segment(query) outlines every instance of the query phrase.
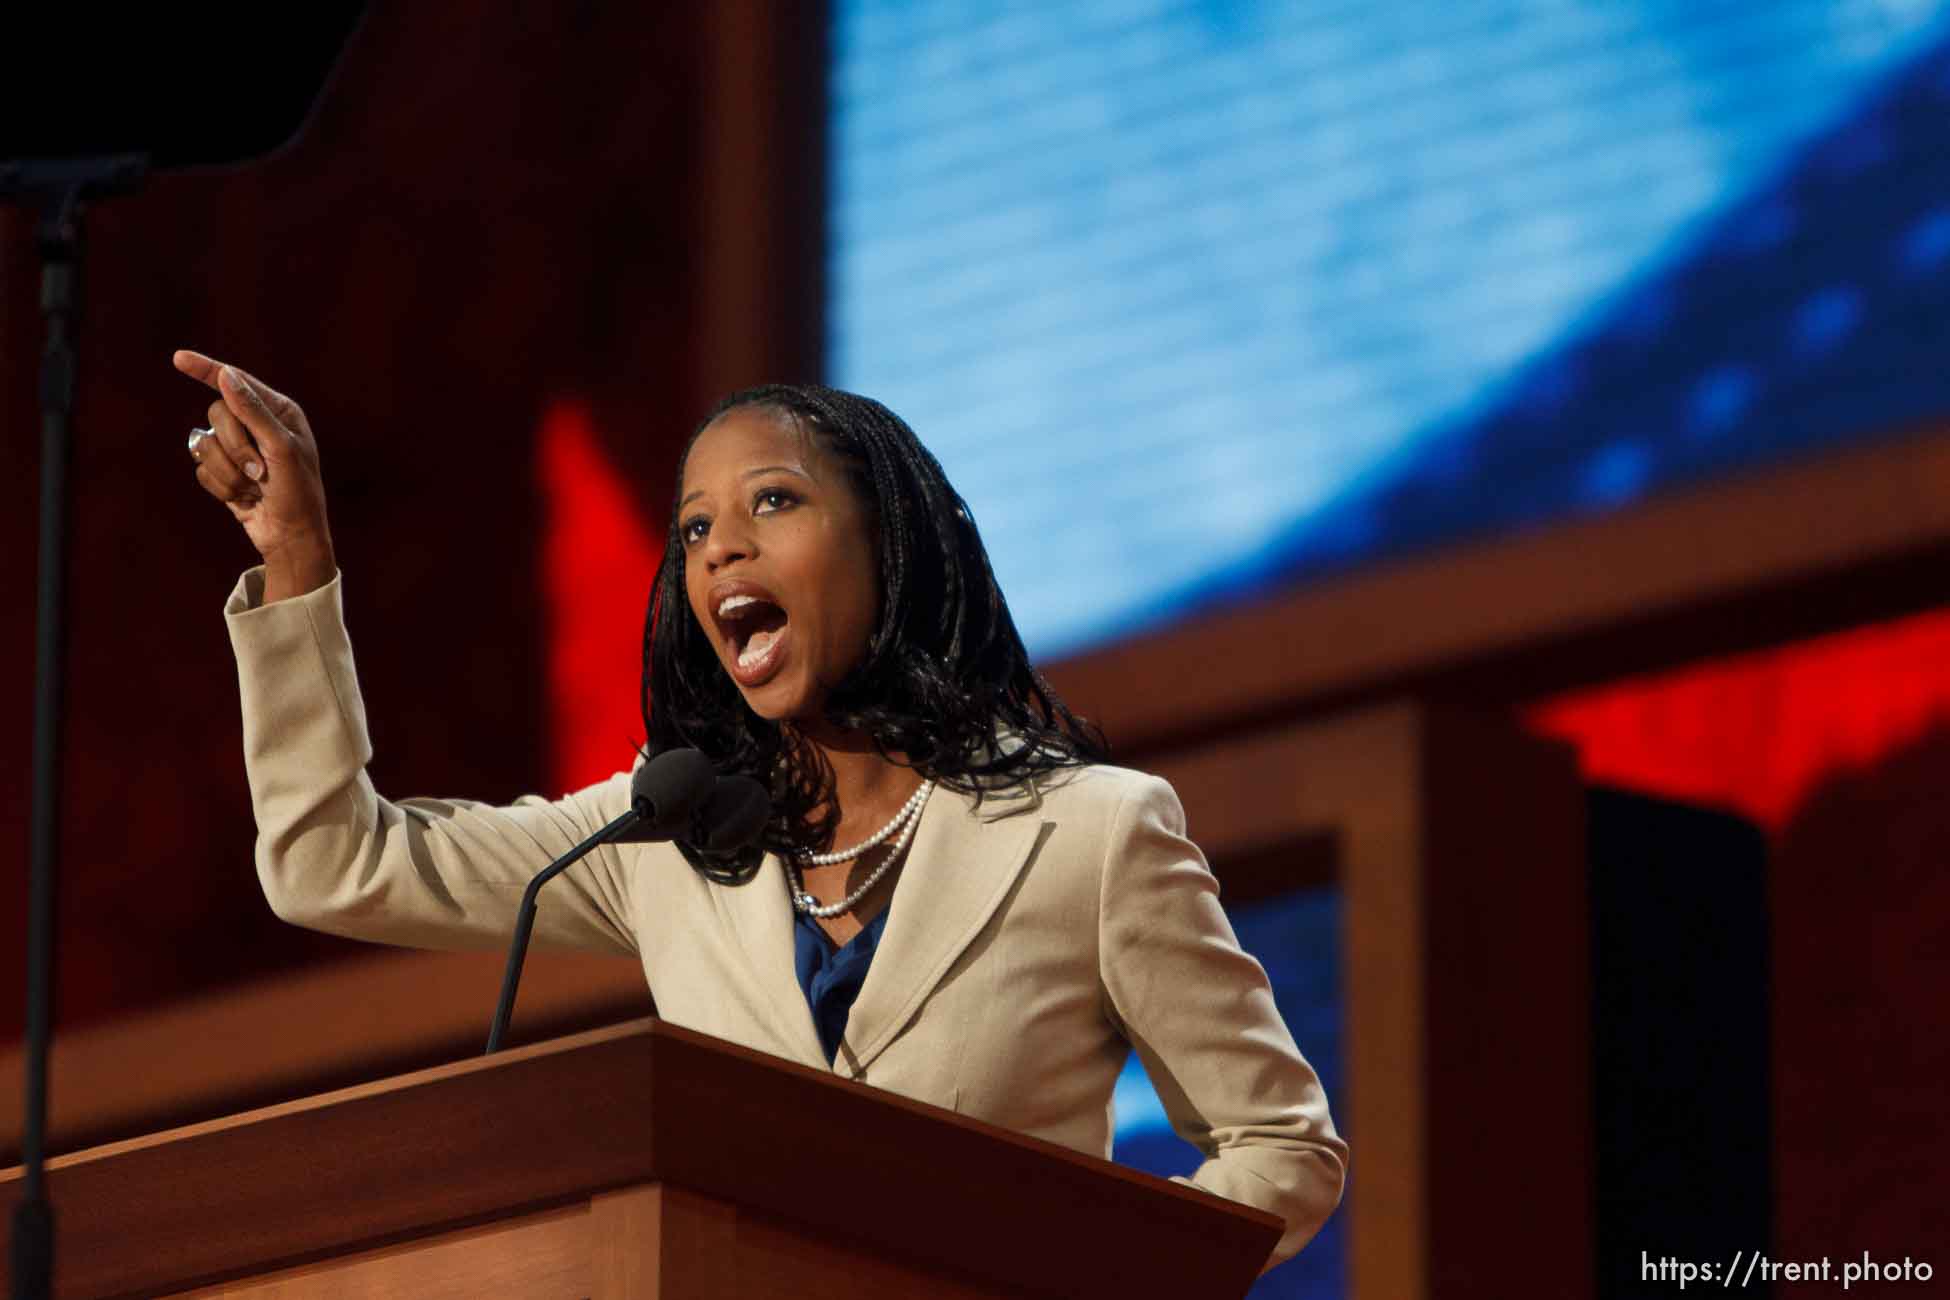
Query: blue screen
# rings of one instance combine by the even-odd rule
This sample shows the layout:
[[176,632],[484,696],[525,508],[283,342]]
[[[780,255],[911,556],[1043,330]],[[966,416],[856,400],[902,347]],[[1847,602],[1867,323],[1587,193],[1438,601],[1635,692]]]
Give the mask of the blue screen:
[[1378,559],[1623,505],[1662,489],[1824,447],[1898,432],[1950,409],[1950,150],[1950,28],[1943,0],[1314,0],[1304,3],[837,0],[834,16],[828,379],[881,398],[912,422],[971,505],[1032,653],[1052,657]]

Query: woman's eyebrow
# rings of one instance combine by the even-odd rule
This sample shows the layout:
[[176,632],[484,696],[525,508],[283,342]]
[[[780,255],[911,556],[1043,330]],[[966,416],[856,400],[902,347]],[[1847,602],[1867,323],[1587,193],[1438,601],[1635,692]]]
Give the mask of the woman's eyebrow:
[[[816,481],[802,469],[788,465],[770,465],[753,468],[741,475],[741,479],[748,479],[769,473],[782,472],[793,474],[810,482]],[[703,494],[703,489],[698,489],[685,496],[679,503],[680,510],[691,501]]]

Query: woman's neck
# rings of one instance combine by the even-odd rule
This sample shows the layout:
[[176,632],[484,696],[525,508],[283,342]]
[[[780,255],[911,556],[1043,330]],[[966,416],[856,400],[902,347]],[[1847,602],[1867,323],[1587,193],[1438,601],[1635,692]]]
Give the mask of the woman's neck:
[[842,826],[879,815],[884,807],[898,808],[921,782],[917,773],[894,759],[882,756],[866,733],[839,729],[823,722],[798,728],[799,736],[816,751],[833,775],[833,801]]

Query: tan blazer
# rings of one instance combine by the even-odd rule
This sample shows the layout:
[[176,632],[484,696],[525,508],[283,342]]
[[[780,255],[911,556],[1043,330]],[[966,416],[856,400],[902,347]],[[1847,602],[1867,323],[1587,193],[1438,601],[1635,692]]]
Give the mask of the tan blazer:
[[[1165,781],[1102,764],[1064,773],[1033,798],[972,800],[938,788],[927,805],[893,895],[887,925],[834,1063],[828,1065],[793,966],[793,918],[781,864],[769,855],[753,881],[733,888],[706,882],[668,844],[605,846],[550,884],[540,897],[536,943],[638,956],[660,1015],[671,1022],[1102,1157],[1112,1148],[1111,1092],[1129,1046],[1137,1049],[1176,1130],[1208,1155],[1193,1184],[1282,1215],[1290,1226],[1275,1255],[1297,1251],[1338,1204],[1347,1159],[1317,1079],[1279,1018],[1262,967],[1238,947],[1201,853],[1185,836],[1182,807]],[[628,807],[628,773],[553,801],[528,796],[506,807],[459,800],[381,799],[364,771],[372,754],[337,582],[309,595],[261,607],[261,569],[242,579],[225,609],[241,678],[245,752],[258,830],[256,867],[271,907],[292,923],[372,941],[435,949],[505,945],[522,889],[535,871]]]

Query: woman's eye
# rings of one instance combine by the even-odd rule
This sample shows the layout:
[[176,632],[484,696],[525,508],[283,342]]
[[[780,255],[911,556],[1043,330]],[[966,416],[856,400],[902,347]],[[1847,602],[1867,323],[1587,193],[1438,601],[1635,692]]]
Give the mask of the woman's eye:
[[790,493],[779,489],[766,489],[759,492],[755,499],[756,512],[764,512],[783,509],[794,501]]
[[708,520],[701,517],[695,517],[680,524],[680,538],[685,545],[693,544],[700,540],[708,529]]

